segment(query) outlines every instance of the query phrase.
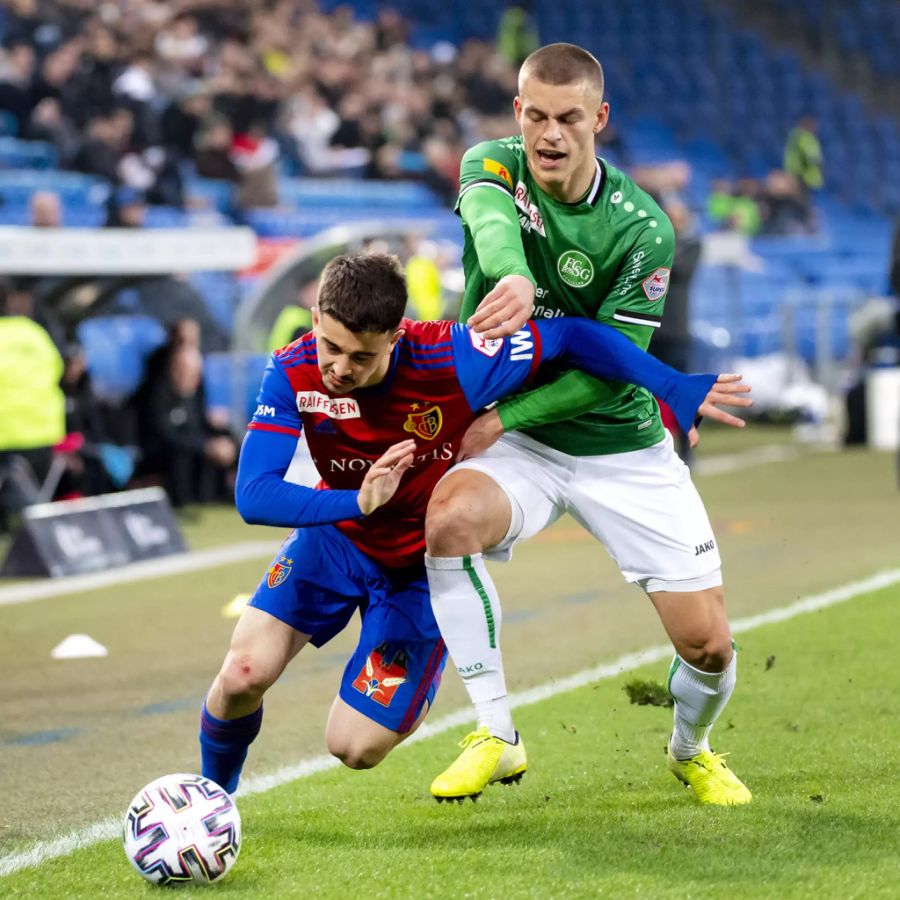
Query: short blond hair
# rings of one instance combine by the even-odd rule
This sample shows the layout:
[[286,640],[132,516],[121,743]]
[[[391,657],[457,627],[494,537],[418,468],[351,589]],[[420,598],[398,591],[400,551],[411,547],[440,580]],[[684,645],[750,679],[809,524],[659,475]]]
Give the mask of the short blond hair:
[[601,64],[591,53],[573,44],[565,43],[555,43],[540,48],[528,56],[523,62],[519,72],[519,90],[521,94],[524,79],[531,77],[550,85],[562,85],[585,81],[602,96],[604,91],[604,76]]

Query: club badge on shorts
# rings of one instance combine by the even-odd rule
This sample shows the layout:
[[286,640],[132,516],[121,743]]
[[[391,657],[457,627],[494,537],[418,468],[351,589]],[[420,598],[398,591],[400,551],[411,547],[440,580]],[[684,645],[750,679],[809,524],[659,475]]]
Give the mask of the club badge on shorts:
[[387,644],[381,644],[368,655],[364,665],[353,682],[353,688],[385,707],[389,706],[398,688],[406,682],[407,666],[406,654],[401,651],[387,653]]
[[282,584],[291,573],[293,560],[287,558],[283,556],[268,569],[267,580],[267,585],[270,589],[275,588]]

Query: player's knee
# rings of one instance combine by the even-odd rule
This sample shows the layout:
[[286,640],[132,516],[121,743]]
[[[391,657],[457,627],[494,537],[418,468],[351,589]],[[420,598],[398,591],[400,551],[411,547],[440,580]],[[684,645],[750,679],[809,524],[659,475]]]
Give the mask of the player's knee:
[[226,695],[233,698],[252,698],[261,697],[272,684],[275,679],[270,667],[265,665],[263,661],[249,653],[230,653],[227,658],[220,674],[221,684]]
[[724,671],[730,663],[733,653],[731,637],[727,636],[712,636],[687,642],[679,649],[679,654],[688,664],[702,671],[713,673]]
[[386,751],[382,748],[363,744],[339,737],[328,736],[327,743],[329,752],[349,768],[358,770],[371,769],[378,765],[386,755]]
[[459,556],[483,551],[481,533],[485,520],[479,513],[478,505],[467,495],[451,495],[432,501],[429,505],[426,518],[426,543],[429,553],[434,556]]

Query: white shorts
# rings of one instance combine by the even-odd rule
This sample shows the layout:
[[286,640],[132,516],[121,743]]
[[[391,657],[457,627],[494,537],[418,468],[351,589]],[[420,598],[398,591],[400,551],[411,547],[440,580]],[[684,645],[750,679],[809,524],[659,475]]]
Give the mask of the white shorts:
[[590,457],[571,456],[550,448],[520,433],[509,433],[481,456],[460,463],[450,470],[473,469],[490,476],[506,493],[513,509],[510,529],[501,543],[485,552],[486,559],[508,561],[515,544],[541,531],[567,512],[603,544],[628,582],[640,584],[647,592],[664,591],[689,592],[722,585],[721,559],[704,505],[691,479],[689,469],[675,453],[670,435],[648,449]]

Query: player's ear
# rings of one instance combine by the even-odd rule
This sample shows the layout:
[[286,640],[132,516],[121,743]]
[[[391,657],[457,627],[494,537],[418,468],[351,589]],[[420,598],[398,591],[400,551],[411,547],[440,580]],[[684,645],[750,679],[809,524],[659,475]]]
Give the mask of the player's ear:
[[596,134],[603,130],[609,122],[609,104],[606,102],[602,102],[598,108],[594,124],[593,131]]
[[404,336],[406,332],[405,328],[399,327],[394,333],[390,341],[389,347],[392,350],[403,336]]
[[311,309],[312,320],[313,328],[318,328],[320,319],[320,315],[319,310],[317,306],[313,306]]
[[515,118],[517,122],[521,122],[522,110],[522,104],[521,100],[519,96],[515,96],[513,101],[514,111]]

